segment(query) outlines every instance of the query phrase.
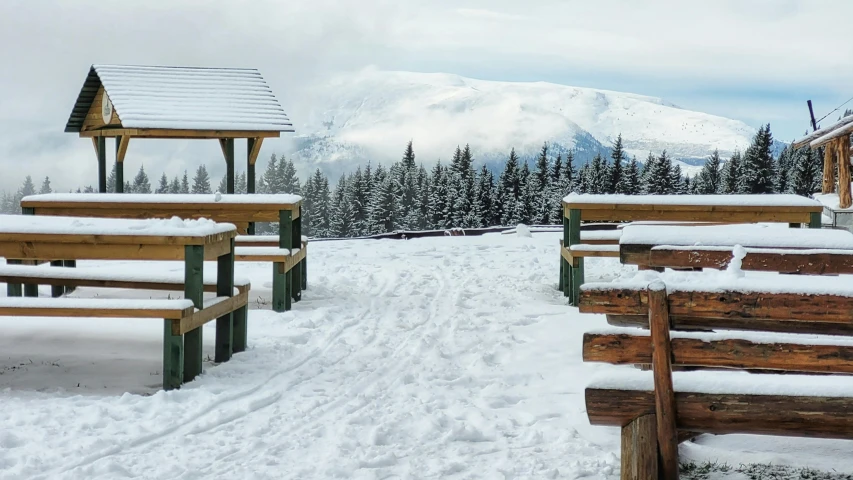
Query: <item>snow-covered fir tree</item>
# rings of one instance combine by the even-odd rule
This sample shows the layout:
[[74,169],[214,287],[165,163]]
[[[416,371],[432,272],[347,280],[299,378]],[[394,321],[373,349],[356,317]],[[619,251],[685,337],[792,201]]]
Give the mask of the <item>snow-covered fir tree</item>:
[[751,144],[744,153],[738,179],[738,192],[748,194],[762,194],[774,192],[774,186],[775,166],[772,151],[773,140],[769,123],[758,130]]
[[193,181],[192,189],[191,193],[196,194],[208,194],[212,193],[210,182],[210,177],[204,164],[201,164],[197,169]]
[[158,186],[154,193],[160,194],[169,193],[169,183],[168,178],[164,172],[160,178]]
[[822,152],[818,149],[813,150],[808,147],[804,147],[793,152],[792,157],[792,165],[789,171],[788,192],[804,196],[809,196],[813,193],[820,191],[822,179]]
[[701,171],[694,180],[694,188],[696,193],[703,194],[715,194],[719,192],[721,187],[721,179],[722,175],[721,166],[721,159],[718,150],[714,151],[705,162]]
[[728,161],[723,166],[721,174],[721,185],[718,193],[729,194],[738,193],[738,180],[740,176],[741,154],[735,151]]
[[151,186],[147,175],[144,170],[144,165],[141,165],[140,168],[133,181],[132,188],[133,193],[144,193],[148,194],[152,193]]
[[632,157],[623,171],[623,185],[624,193],[632,195],[641,194],[642,186],[640,175],[640,168],[639,163],[636,159],[636,157]]
[[38,193],[41,194],[48,194],[53,192],[50,180],[48,176],[46,176],[43,181]]
[[623,170],[624,166],[625,156],[622,138],[620,133],[611,150],[611,158],[613,162],[610,166],[607,173],[607,181],[608,185],[606,187],[607,193],[625,194],[629,193],[625,183]]

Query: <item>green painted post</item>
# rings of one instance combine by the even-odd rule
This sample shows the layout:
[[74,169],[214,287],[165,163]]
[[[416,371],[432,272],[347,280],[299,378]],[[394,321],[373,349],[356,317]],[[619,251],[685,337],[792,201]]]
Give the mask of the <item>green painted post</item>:
[[116,135],[115,140],[116,155],[115,172],[116,178],[114,188],[115,193],[124,193],[123,161],[119,161],[119,153],[121,141],[121,137]]
[[[302,283],[302,260],[293,266],[292,273],[292,278],[295,280],[290,285],[293,301],[297,302],[301,301]],[[301,214],[293,223],[291,248],[301,248],[301,221],[302,219]]]
[[234,160],[234,138],[226,138],[225,143],[226,174],[226,192],[223,193],[233,194],[235,190]]
[[[216,319],[216,327],[215,352],[214,361],[218,363],[225,362],[231,358],[233,346],[233,317],[232,312],[230,312]],[[234,241],[233,237],[230,241],[229,252],[224,255],[219,256],[217,260],[217,297],[232,297],[234,285]]]
[[811,212],[810,217],[809,228],[822,228],[822,212]]
[[[250,156],[256,141],[254,138],[249,138],[247,142],[247,194],[255,194],[255,164],[251,161]],[[248,225],[247,234],[250,235],[255,235],[255,223],[251,221]]]
[[[23,295],[22,284],[17,284],[7,283],[7,297],[20,297]],[[9,265],[21,265],[23,261],[19,260],[7,259],[6,262]]]
[[237,353],[245,351],[247,344],[247,306],[243,306],[233,312],[233,352]]
[[[65,287],[58,285],[52,285],[51,288],[51,297],[54,298],[61,297],[65,291]],[[64,267],[64,261],[60,260],[55,260],[50,262],[51,267]]]
[[[38,284],[23,284],[23,295],[26,297],[38,297]],[[22,207],[22,215],[35,215],[35,210],[31,207]]]
[[[185,250],[185,298],[191,300],[196,308],[201,309],[203,305],[203,271],[204,245],[186,245]],[[184,381],[189,382],[202,372],[203,355],[202,350],[203,343],[202,326],[184,334]]]
[[[571,305],[578,306],[580,286],[584,283],[584,258],[578,258],[574,260],[575,265],[571,266],[571,285],[570,289],[571,293]],[[581,210],[575,209],[569,211],[568,245],[575,245],[580,243]]]
[[107,184],[106,161],[106,138],[103,136],[97,136],[97,148],[99,180],[99,193],[107,193]]
[[[283,264],[273,264],[273,304],[274,310],[278,312],[291,310],[291,290],[293,287],[293,271],[283,272]],[[279,213],[279,248],[286,249],[291,249],[293,236],[294,222],[292,218],[292,212],[289,210],[281,210]]]
[[[64,260],[62,265],[66,268],[76,268],[76,260]],[[77,287],[71,286],[64,286],[63,289],[64,289],[64,293],[71,293],[75,291]]]
[[183,382],[184,376],[184,339],[182,335],[173,335],[172,330],[172,320],[166,319],[164,323],[163,371],[163,386],[164,390],[172,390],[180,387]]

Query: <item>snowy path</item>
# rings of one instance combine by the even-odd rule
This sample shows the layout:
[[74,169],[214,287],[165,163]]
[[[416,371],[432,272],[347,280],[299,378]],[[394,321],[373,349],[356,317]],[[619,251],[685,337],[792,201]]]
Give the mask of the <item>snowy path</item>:
[[[618,471],[618,430],[588,425],[582,395],[588,376],[601,366],[580,363],[581,332],[604,325],[603,317],[578,315],[556,290],[556,234],[538,234],[532,238],[503,235],[393,241],[318,242],[312,247],[309,268],[310,288],[293,311],[283,314],[254,309],[250,315],[250,350],[221,365],[207,364],[205,375],[176,392],[159,392],[160,323],[104,320],[65,322],[54,336],[44,339],[45,327],[59,327],[53,319],[17,325],[0,345],[0,406],[0,479],[233,478],[574,478],[613,479]],[[237,271],[250,277],[259,295],[268,287],[268,265],[240,264]],[[592,260],[587,270],[607,277],[624,268],[609,259]],[[213,328],[205,329],[207,348],[212,350]],[[703,447],[692,445],[691,455],[701,459]],[[707,447],[715,455],[726,454],[718,444]],[[130,355],[136,359],[130,364],[117,360]],[[81,289],[77,295],[93,295],[95,290]]]

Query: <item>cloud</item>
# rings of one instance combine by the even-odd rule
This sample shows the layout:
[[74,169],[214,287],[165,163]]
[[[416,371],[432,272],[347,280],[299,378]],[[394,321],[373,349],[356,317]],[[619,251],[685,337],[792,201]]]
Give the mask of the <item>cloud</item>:
[[[67,188],[95,182],[96,165],[90,143],[62,130],[91,63],[120,63],[255,67],[261,70],[295,121],[312,110],[302,99],[305,88],[328,79],[332,74],[374,65],[380,68],[443,71],[490,79],[541,79],[662,96],[690,109],[702,104],[716,106],[713,113],[741,118],[796,116],[798,134],[804,99],[821,94],[820,112],[853,95],[853,47],[848,29],[828,27],[833,19],[853,18],[853,2],[842,0],[719,0],[712,2],[604,0],[593,2],[577,0],[377,0],[345,1],[205,0],[126,2],[4,0],[0,8],[0,65],[0,125],[4,128],[0,143],[0,190],[17,188],[26,170],[37,176],[57,174],[54,185]],[[165,169],[170,175],[205,162],[219,175],[222,164],[215,142],[138,141],[128,151],[128,165],[143,161],[150,173]],[[712,87],[724,91],[767,89],[789,91],[788,98],[767,98],[738,102],[720,93],[706,94]],[[265,142],[264,158],[288,140]]]

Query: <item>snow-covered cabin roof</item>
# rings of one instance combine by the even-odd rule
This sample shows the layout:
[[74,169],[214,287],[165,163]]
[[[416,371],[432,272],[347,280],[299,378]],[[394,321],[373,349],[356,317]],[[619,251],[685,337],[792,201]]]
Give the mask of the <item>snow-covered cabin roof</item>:
[[793,143],[793,148],[799,148],[808,145],[813,148],[819,147],[837,138],[853,133],[853,115],[844,117],[834,124],[819,129],[814,132],[799,139]]
[[114,128],[131,129],[294,132],[292,123],[263,77],[257,69],[156,66],[107,65],[95,64],[91,67],[66,126],[66,132]]

